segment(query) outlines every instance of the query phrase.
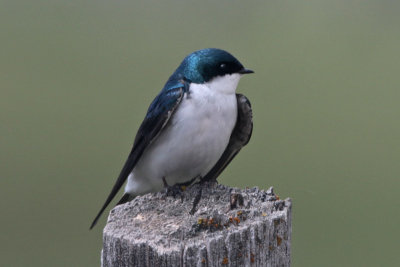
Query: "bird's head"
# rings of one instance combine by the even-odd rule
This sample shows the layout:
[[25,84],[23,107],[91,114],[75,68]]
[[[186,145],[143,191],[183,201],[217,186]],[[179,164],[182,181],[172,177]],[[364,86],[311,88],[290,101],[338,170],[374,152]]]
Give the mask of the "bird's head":
[[214,78],[221,76],[229,75],[234,74],[242,74],[253,73],[253,71],[244,68],[243,66],[236,58],[226,51],[220,49],[212,48],[205,49],[199,50],[190,54],[184,59],[179,68],[183,73],[184,77],[192,82],[197,83],[203,83],[208,82]]
[[237,83],[242,75],[245,74],[253,73],[253,71],[245,68],[236,58],[226,51],[214,48],[208,48],[206,49],[198,50],[188,55],[182,62],[175,72],[173,76],[177,77],[178,76],[189,82],[198,84],[213,83],[227,82]]

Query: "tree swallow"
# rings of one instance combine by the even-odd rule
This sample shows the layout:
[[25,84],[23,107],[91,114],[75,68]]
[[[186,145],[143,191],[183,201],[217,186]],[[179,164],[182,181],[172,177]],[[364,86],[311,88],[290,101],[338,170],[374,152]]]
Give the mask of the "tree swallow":
[[103,212],[115,196],[126,180],[125,193],[117,205],[127,202],[136,196],[151,192],[157,192],[167,185],[189,184],[196,180],[215,180],[236,155],[243,146],[247,144],[251,136],[253,126],[250,102],[245,96],[235,93],[239,81],[242,75],[254,72],[246,68],[233,56],[224,50],[209,48],[193,52],[186,57],[168,80],[161,91],[152,102],[138,131],[131,151],[121,171],[117,180],[104,204],[91,225],[91,230]]

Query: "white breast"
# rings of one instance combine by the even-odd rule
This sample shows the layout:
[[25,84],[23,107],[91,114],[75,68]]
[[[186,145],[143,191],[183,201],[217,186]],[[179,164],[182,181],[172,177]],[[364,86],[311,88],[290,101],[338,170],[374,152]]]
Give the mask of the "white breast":
[[125,191],[134,195],[161,190],[163,186],[162,178],[164,177],[169,185],[186,182],[198,176],[204,176],[215,164],[221,156],[227,145],[231,134],[236,122],[237,114],[237,105],[235,91],[240,77],[239,73],[217,78],[206,84],[191,84],[189,90],[184,96],[182,101],[170,120],[167,126],[157,138],[145,151],[129,177]]

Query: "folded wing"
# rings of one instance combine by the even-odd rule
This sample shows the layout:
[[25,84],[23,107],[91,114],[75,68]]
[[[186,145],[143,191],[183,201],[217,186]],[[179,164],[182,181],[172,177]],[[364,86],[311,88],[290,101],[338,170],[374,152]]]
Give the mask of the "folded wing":
[[217,178],[228,165],[241,149],[244,146],[248,143],[251,137],[253,128],[253,124],[252,113],[251,105],[249,101],[244,95],[240,94],[236,94],[238,110],[238,115],[236,124],[232,133],[227,147],[221,157],[211,170],[207,174],[203,179],[203,181],[209,181],[216,180]]
[[114,185],[108,197],[89,228],[92,229],[101,215],[120,189],[133,169],[143,153],[146,147],[154,141],[167,124],[173,113],[179,105],[182,99],[186,84],[180,83],[177,87],[173,87],[166,90],[161,91],[159,95],[154,100],[150,106],[144,120],[141,125],[138,131],[131,151]]

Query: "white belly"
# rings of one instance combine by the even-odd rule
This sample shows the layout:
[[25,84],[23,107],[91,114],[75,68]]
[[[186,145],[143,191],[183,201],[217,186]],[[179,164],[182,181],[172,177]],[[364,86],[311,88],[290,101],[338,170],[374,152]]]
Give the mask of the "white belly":
[[162,190],[163,186],[163,176],[169,185],[186,182],[198,176],[204,176],[215,164],[221,156],[227,146],[231,134],[236,122],[237,114],[237,105],[235,93],[225,93],[217,92],[204,85],[191,84],[189,95],[185,94],[178,108],[173,115],[167,126],[157,138],[145,151],[129,177],[125,192],[136,195]]

